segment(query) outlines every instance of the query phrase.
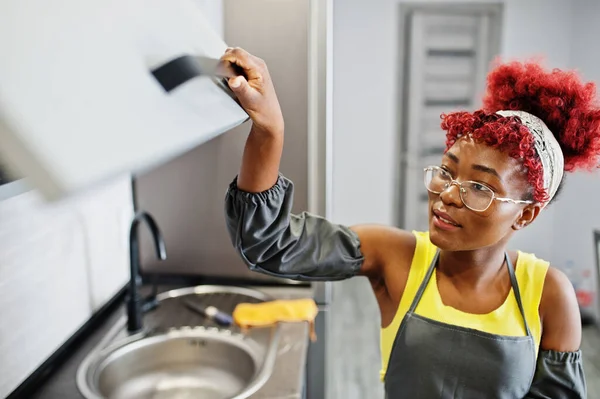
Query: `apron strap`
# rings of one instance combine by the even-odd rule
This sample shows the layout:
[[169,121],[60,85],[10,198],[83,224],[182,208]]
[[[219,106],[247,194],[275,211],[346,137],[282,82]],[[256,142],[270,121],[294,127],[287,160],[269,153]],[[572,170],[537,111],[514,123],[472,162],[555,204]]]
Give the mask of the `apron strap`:
[[527,336],[532,336],[527,321],[521,298],[520,291],[517,280],[514,268],[510,260],[507,252],[505,252],[505,258],[513,291],[521,314],[523,319],[524,326],[527,334]]
[[438,248],[434,257],[425,276],[422,281],[417,292],[414,297],[411,305],[407,313],[414,313],[415,310],[422,296],[431,277],[438,260],[440,252]]
[[[519,288],[514,268],[510,260],[507,252],[505,252],[505,258],[513,291],[522,317],[527,336],[532,336],[531,332],[528,325],[523,306]],[[407,313],[414,313],[415,310],[430,280],[439,258],[440,251],[438,248],[434,257],[425,276],[422,281],[417,292],[414,297],[410,307]]]

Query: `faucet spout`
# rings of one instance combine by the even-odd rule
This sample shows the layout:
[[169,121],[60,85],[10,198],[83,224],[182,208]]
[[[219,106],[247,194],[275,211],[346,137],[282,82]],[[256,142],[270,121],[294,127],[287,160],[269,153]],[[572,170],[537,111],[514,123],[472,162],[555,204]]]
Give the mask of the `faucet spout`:
[[158,259],[163,260],[167,259],[166,249],[163,237],[157,224],[153,217],[148,213],[144,211],[138,211],[131,222],[129,235],[130,259],[130,273],[129,290],[127,299],[128,331],[134,333],[141,331],[143,327],[143,322],[142,305],[143,300],[138,289],[141,283],[140,266],[139,241],[139,231],[138,227],[141,222],[145,223],[149,229],[154,243],[156,254]]

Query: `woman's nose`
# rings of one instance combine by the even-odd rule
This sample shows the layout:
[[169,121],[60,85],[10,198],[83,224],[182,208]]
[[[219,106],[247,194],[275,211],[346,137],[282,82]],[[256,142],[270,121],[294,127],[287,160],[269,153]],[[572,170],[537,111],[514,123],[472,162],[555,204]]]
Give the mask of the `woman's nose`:
[[460,195],[461,186],[456,182],[451,182],[445,190],[440,193],[440,199],[447,205],[453,205],[457,207],[462,207],[463,205]]

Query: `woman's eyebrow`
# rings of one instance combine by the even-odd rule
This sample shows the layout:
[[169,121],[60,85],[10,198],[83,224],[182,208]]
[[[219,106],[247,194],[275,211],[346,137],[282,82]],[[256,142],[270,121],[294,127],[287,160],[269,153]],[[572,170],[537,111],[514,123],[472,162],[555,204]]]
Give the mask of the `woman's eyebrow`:
[[484,172],[489,173],[495,176],[501,181],[502,181],[502,179],[498,172],[493,168],[483,165],[477,164],[473,164],[472,167],[472,169],[477,170]]
[[[500,175],[494,168],[487,166],[479,164],[472,164],[472,169],[492,174],[502,181],[502,179]],[[445,156],[454,162],[458,164],[459,162],[459,158],[453,153],[449,151],[444,154],[444,156]]]

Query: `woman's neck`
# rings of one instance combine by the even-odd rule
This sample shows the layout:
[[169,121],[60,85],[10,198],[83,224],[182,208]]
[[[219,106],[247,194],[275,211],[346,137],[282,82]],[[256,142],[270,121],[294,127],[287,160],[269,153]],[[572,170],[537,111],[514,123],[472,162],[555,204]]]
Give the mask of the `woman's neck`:
[[506,249],[504,243],[471,251],[441,251],[437,266],[438,272],[443,274],[454,282],[458,286],[463,285],[475,288],[494,279],[503,271]]

